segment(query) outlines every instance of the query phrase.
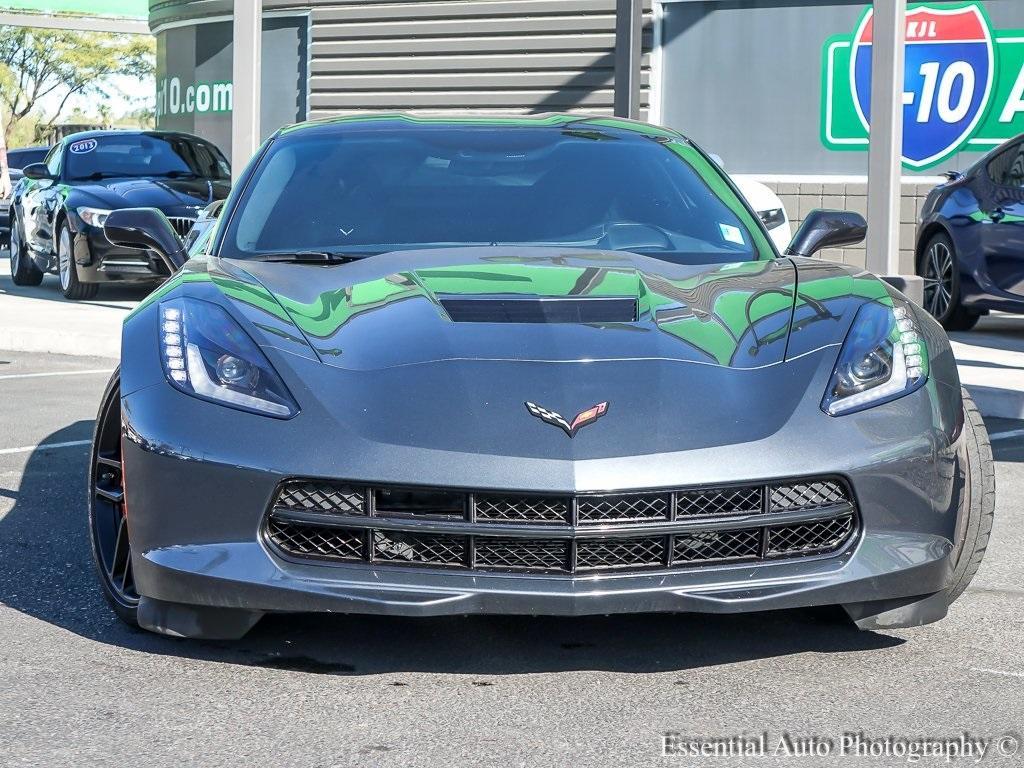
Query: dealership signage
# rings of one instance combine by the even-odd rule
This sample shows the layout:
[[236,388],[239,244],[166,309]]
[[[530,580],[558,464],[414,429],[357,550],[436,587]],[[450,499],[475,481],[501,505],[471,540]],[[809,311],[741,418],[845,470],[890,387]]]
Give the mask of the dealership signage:
[[[993,30],[981,3],[913,3],[907,8],[906,59],[903,96],[904,118],[903,163],[908,169],[921,170],[938,165],[960,151],[987,151],[1024,131],[1024,31]],[[827,39],[823,52],[822,139],[826,147],[835,150],[867,151],[870,121],[871,53],[873,38],[873,11],[868,7],[852,34]]]
[[185,83],[177,76],[160,79],[157,89],[156,110],[158,120],[167,115],[215,113],[232,111],[232,100],[233,92],[232,83],[228,81]]

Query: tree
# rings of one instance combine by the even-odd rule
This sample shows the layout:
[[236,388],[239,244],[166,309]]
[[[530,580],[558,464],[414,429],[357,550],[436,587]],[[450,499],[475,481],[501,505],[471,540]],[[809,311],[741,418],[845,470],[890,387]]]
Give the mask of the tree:
[[0,78],[0,103],[9,117],[4,128],[5,136],[9,138],[17,123],[34,111],[41,99],[52,94],[59,99],[56,110],[42,124],[52,126],[58,120],[72,95],[108,96],[111,86],[108,79],[112,74],[147,77],[154,72],[154,40],[147,36],[0,26],[0,65],[7,66],[10,78]]

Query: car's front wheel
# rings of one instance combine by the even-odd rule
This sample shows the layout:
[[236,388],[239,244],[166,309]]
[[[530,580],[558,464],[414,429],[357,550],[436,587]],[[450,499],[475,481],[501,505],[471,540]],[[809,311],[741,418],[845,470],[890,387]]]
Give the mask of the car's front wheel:
[[104,393],[94,432],[90,464],[89,505],[89,523],[93,556],[104,595],[120,619],[132,626],[137,626],[139,597],[135,587],[131,544],[128,526],[121,444],[122,421],[119,382],[119,371],[115,371]]
[[57,252],[58,270],[61,292],[66,298],[74,300],[87,300],[95,297],[99,287],[96,283],[84,283],[79,280],[76,266],[74,262],[73,243],[73,236],[67,222],[61,222],[57,243]]
[[924,307],[947,331],[966,331],[974,327],[981,316],[964,308],[961,303],[959,264],[958,255],[951,239],[945,233],[938,233],[931,238],[922,253],[918,265],[918,273],[924,280]]
[[963,438],[966,444],[965,448],[967,481],[962,496],[958,519],[959,523],[953,558],[954,562],[953,583],[948,594],[950,604],[963,593],[977,572],[985,554],[993,525],[995,508],[995,473],[989,436],[979,410],[966,390],[963,390],[964,417]]
[[28,252],[20,231],[20,226],[12,206],[11,212],[10,235],[10,265],[12,281],[17,286],[38,286],[42,281],[44,274],[37,266]]

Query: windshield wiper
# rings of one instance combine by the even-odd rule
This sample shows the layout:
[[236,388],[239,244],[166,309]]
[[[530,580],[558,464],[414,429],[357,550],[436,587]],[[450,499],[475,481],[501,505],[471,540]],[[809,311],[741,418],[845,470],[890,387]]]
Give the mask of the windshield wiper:
[[375,254],[369,253],[336,253],[324,251],[300,251],[292,253],[274,253],[262,255],[253,258],[254,261],[277,263],[318,264],[343,264],[358,260]]
[[192,179],[205,178],[195,172],[185,171],[178,171],[176,170],[152,175],[155,177],[177,179],[183,179],[185,178]]
[[109,172],[97,171],[85,176],[77,176],[70,179],[72,181],[94,181],[109,178],[132,178],[136,177],[135,175],[115,172]]

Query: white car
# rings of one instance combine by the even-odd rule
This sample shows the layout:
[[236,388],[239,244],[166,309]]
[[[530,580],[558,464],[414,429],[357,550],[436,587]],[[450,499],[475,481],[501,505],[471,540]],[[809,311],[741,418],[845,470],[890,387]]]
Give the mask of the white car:
[[781,199],[765,184],[742,177],[733,177],[733,181],[767,228],[772,239],[780,253],[784,254],[792,239],[792,234],[790,220]]

